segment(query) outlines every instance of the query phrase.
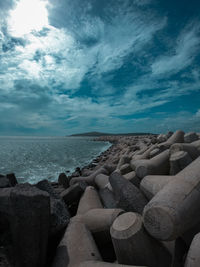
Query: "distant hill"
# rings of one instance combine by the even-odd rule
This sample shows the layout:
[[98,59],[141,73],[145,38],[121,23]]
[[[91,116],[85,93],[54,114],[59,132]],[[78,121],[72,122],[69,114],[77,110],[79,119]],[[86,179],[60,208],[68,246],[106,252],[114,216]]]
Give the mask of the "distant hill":
[[69,135],[71,136],[75,136],[80,137],[78,136],[82,137],[80,136],[91,137],[89,136],[93,137],[106,136],[130,136],[145,135],[151,135],[151,133],[121,133],[115,134],[109,133],[93,132],[86,132],[88,133],[84,133]]

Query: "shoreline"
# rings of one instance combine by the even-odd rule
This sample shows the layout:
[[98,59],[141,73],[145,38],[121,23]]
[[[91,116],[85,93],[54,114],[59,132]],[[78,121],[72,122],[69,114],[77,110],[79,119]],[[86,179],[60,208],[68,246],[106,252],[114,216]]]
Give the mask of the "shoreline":
[[[199,222],[200,194],[195,188],[200,182],[200,134],[178,131],[160,135],[132,136],[106,136],[95,138],[95,141],[106,141],[112,144],[108,149],[92,160],[90,164],[78,169],[70,176],[61,173],[57,182],[50,182],[43,180],[33,185],[27,184],[19,184],[14,174],[0,176],[0,262],[0,266],[4,266],[45,267],[75,266],[80,267],[107,266],[120,267],[119,263],[128,266],[169,267],[179,261],[183,263],[191,251],[196,248],[192,241],[198,232],[199,227],[193,229],[194,225]],[[157,205],[162,211],[162,217],[157,210]],[[194,259],[200,264],[200,259],[196,255]],[[183,243],[185,244],[184,250],[179,251]],[[174,219],[168,222],[169,215]],[[144,246],[146,255],[143,257]],[[187,220],[187,224],[182,223]]]

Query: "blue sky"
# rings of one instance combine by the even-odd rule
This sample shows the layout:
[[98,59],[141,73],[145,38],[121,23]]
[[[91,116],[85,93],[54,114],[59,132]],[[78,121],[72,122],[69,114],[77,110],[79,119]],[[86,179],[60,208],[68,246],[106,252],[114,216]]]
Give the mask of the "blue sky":
[[87,0],[0,0],[0,135],[64,135],[81,132],[96,131],[117,133],[134,132],[166,132],[170,130],[182,129],[186,131],[200,131],[200,1],[194,0]]

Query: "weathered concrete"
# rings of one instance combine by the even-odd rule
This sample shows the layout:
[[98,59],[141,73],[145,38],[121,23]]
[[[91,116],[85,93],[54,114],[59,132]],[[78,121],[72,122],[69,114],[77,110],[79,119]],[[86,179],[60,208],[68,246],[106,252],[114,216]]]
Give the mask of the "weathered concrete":
[[88,262],[83,262],[76,267],[145,267],[145,266],[125,265],[123,263],[123,265],[115,263],[99,262],[101,261],[97,262],[99,261],[86,261]]
[[12,208],[12,220],[10,220],[10,225],[12,237],[13,247],[15,266],[18,267],[37,267],[35,266],[42,267],[45,265],[47,245],[49,232],[50,222],[50,201],[49,194],[34,187],[28,184],[21,184],[14,187],[10,194],[10,201]]
[[123,176],[124,175],[132,171],[132,169],[129,163],[127,163],[123,165],[120,167],[120,172]]
[[169,150],[165,150],[165,151],[156,156],[151,159],[147,160],[139,160],[134,162],[131,163],[134,164],[136,171],[136,175],[141,179],[145,177],[147,175],[165,175],[169,174]]
[[106,243],[111,242],[110,232],[110,228],[112,224],[117,217],[124,212],[122,209],[93,209],[89,211],[82,215],[78,215],[72,218],[72,221],[77,220],[85,224],[86,226],[92,233],[95,238],[101,246]]
[[191,144],[195,146],[200,153],[200,140],[198,140],[191,143]]
[[88,185],[84,182],[79,182],[75,184],[70,186],[69,188],[63,191],[60,195],[61,197],[67,205],[69,205],[73,203],[74,202],[79,201],[81,196],[85,190],[87,186]]
[[102,203],[104,207],[105,208],[112,209],[117,207],[117,202],[115,198],[114,193],[110,190],[108,189],[110,188],[103,188],[105,189],[100,189],[99,192],[98,192]]
[[176,178],[170,182],[161,190],[155,195],[147,205],[144,210],[144,223],[145,227],[151,235],[158,239],[163,240],[174,240],[196,224],[200,221],[200,194],[199,190],[200,182],[200,157],[199,157],[189,165],[174,177]]
[[[164,266],[168,267],[170,263],[171,258],[164,248],[154,240],[148,235],[143,227],[142,220],[142,216],[136,213],[129,212],[121,215],[116,218],[110,230],[112,239],[118,262],[122,264],[148,265],[150,267],[164,267]],[[160,258],[162,254],[162,262],[160,262],[161,258]]]
[[176,175],[178,173],[192,162],[192,159],[188,153],[184,151],[180,151],[173,153],[170,157],[170,175]]
[[149,200],[153,198],[163,187],[175,178],[175,176],[165,175],[149,175],[145,177],[144,177],[141,182],[140,185],[140,189],[144,194],[147,198]]
[[70,215],[66,205],[59,195],[56,193],[54,189],[51,185],[47,180],[42,180],[36,184],[36,187],[50,194],[50,207],[51,207],[50,211],[51,217],[50,222],[51,227],[50,228],[50,234],[52,235],[56,235],[60,233],[60,231],[64,230],[65,228],[68,224],[70,220]]
[[12,213],[11,205],[10,201],[10,197],[11,191],[14,189],[12,188],[0,188],[0,212],[8,215],[11,215]]
[[141,151],[139,154],[135,154],[132,158],[131,162],[130,163],[132,169],[135,170],[135,168],[134,161],[137,160],[146,159],[150,158],[150,154],[152,150],[153,151],[156,147],[155,145],[150,145],[150,147],[146,149],[143,150],[145,151],[141,154],[140,155]]
[[11,187],[10,181],[5,177],[1,177],[0,180],[0,188],[6,188]]
[[132,171],[128,173],[122,176],[129,181],[134,185],[137,187],[139,187],[141,181],[137,176],[135,172],[136,171]]
[[123,176],[116,172],[115,172],[110,175],[109,179],[114,192],[117,203],[118,208],[122,208],[126,211],[130,211],[137,212],[141,214],[145,205],[147,204],[147,200],[143,194],[141,193],[139,189],[130,182],[123,177]]
[[56,254],[52,267],[74,267],[79,266],[79,264],[85,261],[93,261],[91,260],[97,261],[101,261],[102,259],[93,238],[90,232],[83,223],[82,223],[78,221],[71,221],[58,247],[57,248]]
[[109,176],[104,174],[98,174],[95,178],[95,180],[94,178],[95,183],[99,189],[101,189],[105,188],[105,187],[109,182]]
[[184,267],[199,267],[200,265],[200,233],[196,234],[198,235],[195,235],[194,239],[193,239],[188,252]]
[[16,177],[14,173],[9,173],[11,174],[7,174],[6,177],[9,181],[11,186],[16,186],[14,185],[18,184]]
[[65,173],[60,173],[58,179],[58,183],[64,187],[66,190],[69,186],[69,180]]
[[196,158],[200,156],[200,151],[198,151],[197,147],[194,147],[196,146],[192,144],[177,143],[173,144],[170,148],[170,155],[171,155],[179,151],[184,151],[188,153],[192,159],[193,160],[197,159]]
[[198,135],[194,132],[188,132],[190,133],[186,133],[184,136],[184,142],[186,143],[190,143],[195,141],[199,139]]
[[102,173],[103,174],[107,175],[108,173],[107,169],[103,168],[105,167],[101,167],[99,168],[90,175],[85,177],[76,177],[71,179],[70,181],[70,185],[72,185],[78,182],[84,181],[85,182],[89,185],[94,185],[94,180],[97,175]]
[[103,207],[98,194],[94,187],[90,186],[88,186],[85,191],[80,200],[77,212],[78,215],[80,215],[85,213],[92,209],[103,208]]
[[169,148],[172,144],[177,143],[184,143],[184,132],[180,130],[177,130],[167,141],[159,144],[158,147],[165,149]]

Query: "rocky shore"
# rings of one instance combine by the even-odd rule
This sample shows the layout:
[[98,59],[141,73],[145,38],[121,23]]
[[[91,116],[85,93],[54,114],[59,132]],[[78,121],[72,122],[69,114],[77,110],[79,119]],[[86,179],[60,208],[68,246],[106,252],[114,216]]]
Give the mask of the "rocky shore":
[[112,142],[112,146],[98,157],[90,164],[82,169],[77,168],[73,174],[67,177],[64,173],[60,174],[56,183],[50,183],[46,179],[34,185],[27,184],[18,184],[15,174],[0,175],[0,266],[33,267],[113,267],[137,266],[150,267],[200,267],[200,134],[192,132],[188,133],[178,130],[177,132],[158,135],[126,136],[105,136],[99,137],[95,140]]

